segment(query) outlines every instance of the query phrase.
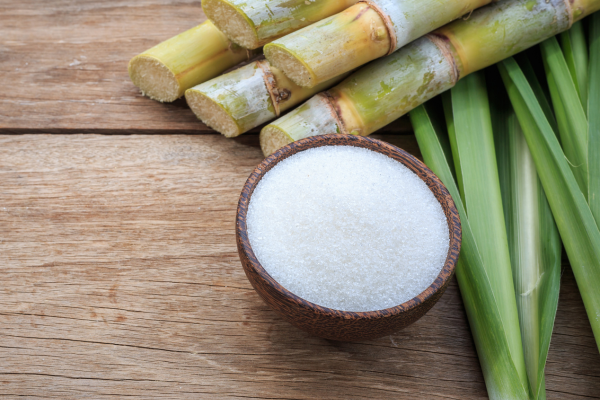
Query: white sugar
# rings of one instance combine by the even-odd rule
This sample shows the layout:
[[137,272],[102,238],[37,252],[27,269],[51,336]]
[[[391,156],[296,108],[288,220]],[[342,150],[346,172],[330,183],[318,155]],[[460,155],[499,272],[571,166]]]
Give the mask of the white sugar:
[[399,305],[418,295],[431,285],[443,267],[449,247],[449,237],[447,221],[440,204],[422,180],[402,164],[388,157],[370,150],[347,146],[326,146],[300,152],[279,163],[263,177],[252,195],[247,216],[247,224],[250,243],[260,263],[271,276],[289,291],[317,305],[345,311],[375,311]]

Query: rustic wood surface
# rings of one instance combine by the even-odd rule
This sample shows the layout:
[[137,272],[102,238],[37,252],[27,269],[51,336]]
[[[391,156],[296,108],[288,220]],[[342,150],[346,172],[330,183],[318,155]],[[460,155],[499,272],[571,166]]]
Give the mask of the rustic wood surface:
[[[234,230],[236,204],[245,179],[262,159],[255,134],[230,141],[212,133],[196,120],[183,101],[163,105],[142,97],[128,79],[125,66],[133,55],[204,20],[197,0],[4,0],[0,2],[0,62],[2,89],[0,98],[0,176],[0,398],[167,398],[354,399],[485,399],[487,395],[455,279],[438,304],[426,316],[408,329],[378,340],[350,344],[316,339],[288,325],[263,303],[247,281],[237,255]],[[547,367],[548,399],[600,399],[600,360],[574,279],[566,261],[557,320]],[[419,155],[413,135],[380,137]],[[388,133],[406,130],[405,121],[387,128]],[[122,135],[84,135],[80,133],[106,133]]]
[[[176,398],[258,398],[315,399],[319,398],[472,399],[487,398],[485,388],[455,280],[437,305],[416,324],[391,336],[353,344],[328,341],[311,337],[287,324],[264,304],[248,283],[237,255],[234,227],[237,200],[247,176],[262,159],[255,135],[231,141],[217,135],[118,136],[94,135],[0,135],[0,262],[3,280],[0,289],[0,397],[62,398],[101,397]],[[570,268],[565,269],[558,314],[547,370],[548,399],[598,398],[600,394],[600,359]],[[418,155],[414,136],[383,136],[387,140]]]

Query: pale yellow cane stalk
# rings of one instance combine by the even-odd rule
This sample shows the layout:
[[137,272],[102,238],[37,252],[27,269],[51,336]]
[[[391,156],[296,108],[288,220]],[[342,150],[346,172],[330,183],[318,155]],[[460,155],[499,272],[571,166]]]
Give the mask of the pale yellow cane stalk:
[[276,118],[285,111],[297,105],[315,94],[332,86],[342,80],[344,76],[338,77],[311,89],[299,87],[288,79],[281,71],[273,67],[265,60],[259,60],[249,64],[187,90],[185,94],[188,104],[197,117],[210,127],[228,137],[236,137],[259,125]]
[[[339,132],[363,135],[368,135],[388,124],[434,96],[454,86],[457,80],[473,72],[505,59],[569,28],[575,19],[580,19],[600,8],[600,0],[577,1],[572,8],[562,0],[505,0],[476,10],[469,18],[456,21],[408,45],[395,53],[374,62],[356,72],[332,89],[318,95],[320,101],[312,100],[264,128],[261,141],[264,154],[270,154],[277,145],[314,135]],[[314,118],[331,112],[330,123],[325,129],[314,129]]]
[[171,102],[182,96],[187,89],[213,78],[230,68],[248,59],[257,53],[249,51],[230,42],[209,20],[202,24],[165,41],[135,57],[130,61],[128,69],[130,78],[143,94],[153,99],[163,102]]
[[358,0],[202,0],[202,7],[208,18],[228,37],[234,42],[249,49],[256,49],[276,39],[342,11],[355,4]]
[[491,0],[455,0],[451,1],[425,0],[370,0],[355,5],[340,13],[309,26],[266,45],[264,49],[266,58],[281,70],[300,86],[311,87],[376,59],[392,53],[414,40],[441,26],[493,1]]

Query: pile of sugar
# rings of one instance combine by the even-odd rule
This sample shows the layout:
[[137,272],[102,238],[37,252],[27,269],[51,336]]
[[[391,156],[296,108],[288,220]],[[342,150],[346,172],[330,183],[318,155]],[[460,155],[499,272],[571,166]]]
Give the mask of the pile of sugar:
[[250,243],[257,258],[265,269],[274,279],[291,292],[317,305],[339,310],[356,312],[381,310],[401,304],[417,296],[432,284],[443,267],[449,247],[449,235],[447,221],[440,204],[422,180],[402,164],[386,156],[367,149],[348,146],[326,146],[300,152],[279,163],[262,178],[252,195],[247,216],[247,226]]

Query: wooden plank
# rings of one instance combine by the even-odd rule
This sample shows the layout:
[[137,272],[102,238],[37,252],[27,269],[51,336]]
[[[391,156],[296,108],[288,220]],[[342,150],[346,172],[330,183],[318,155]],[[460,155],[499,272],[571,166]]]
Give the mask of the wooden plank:
[[[124,130],[140,133],[191,132],[213,132],[197,120],[182,98],[171,104],[162,104],[143,97],[129,79],[126,66],[132,57],[161,42],[206,20],[198,0],[60,0],[49,2],[45,0],[0,1],[0,70],[3,76],[0,97],[0,132],[7,133],[35,132],[40,129],[50,132],[78,132],[113,133]],[[409,130],[409,122],[405,119],[391,125],[386,131],[395,132]]]
[[[256,135],[229,141],[219,135],[115,136],[88,135],[0,135],[0,260],[4,284],[0,285],[0,397],[57,398],[148,398],[415,399],[486,399],[484,383],[455,280],[436,307],[414,325],[387,338],[357,343],[332,342],[311,337],[285,323],[262,302],[246,280],[237,255],[234,233],[235,206],[246,177],[261,160]],[[547,367],[548,399],[597,399],[600,392],[600,359],[571,271],[565,270],[556,327]],[[414,136],[386,136],[387,140],[418,155]]]

